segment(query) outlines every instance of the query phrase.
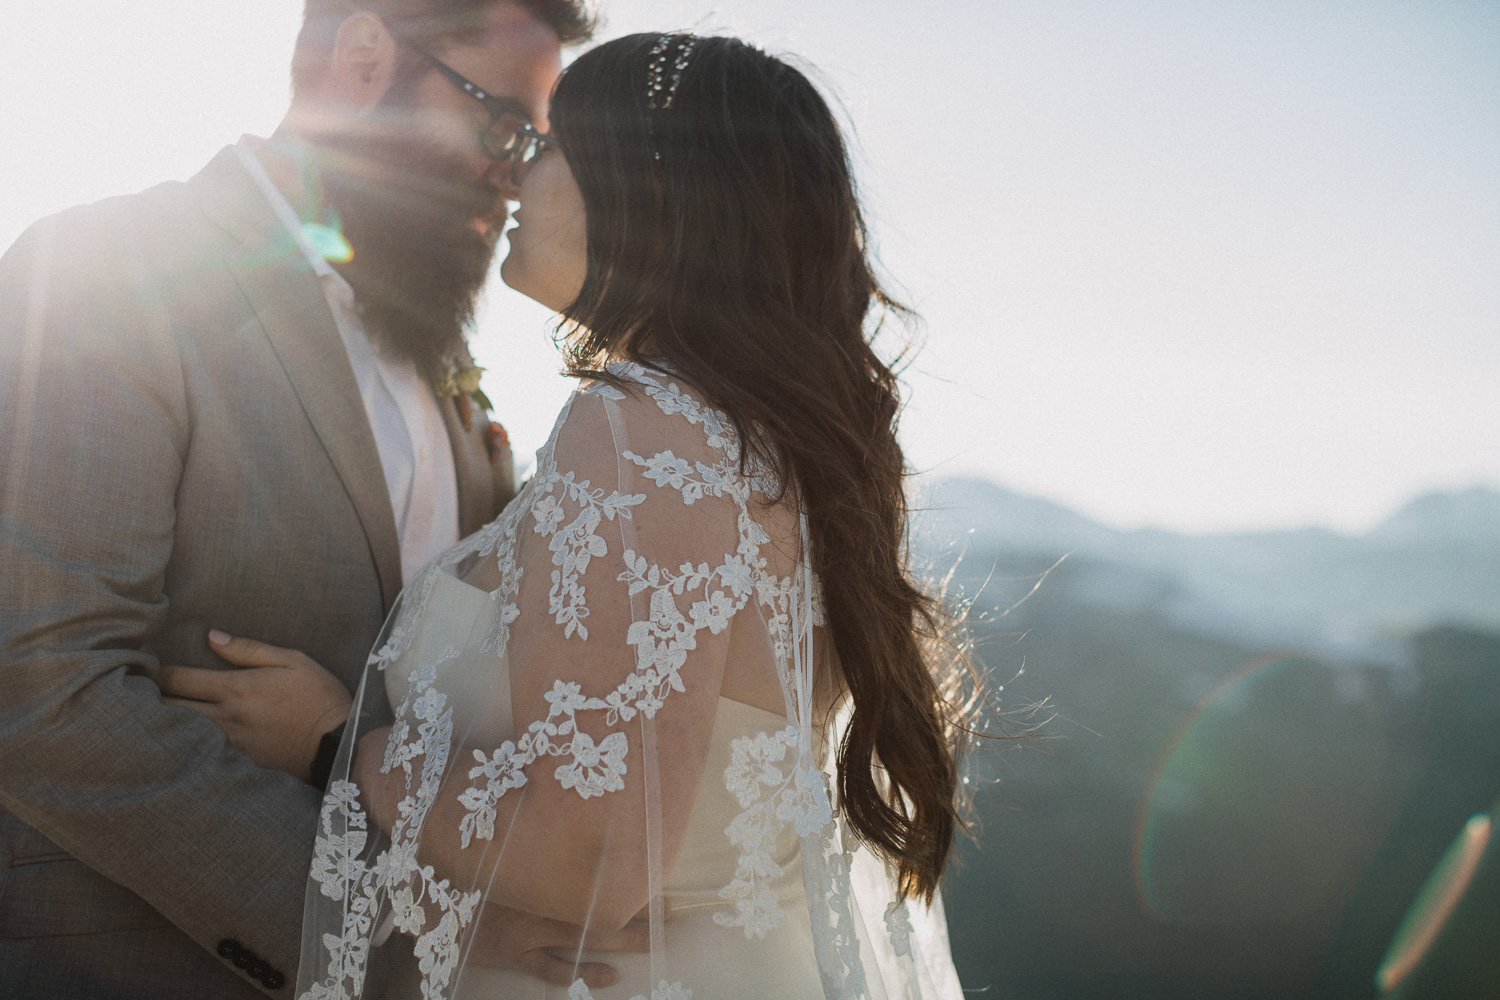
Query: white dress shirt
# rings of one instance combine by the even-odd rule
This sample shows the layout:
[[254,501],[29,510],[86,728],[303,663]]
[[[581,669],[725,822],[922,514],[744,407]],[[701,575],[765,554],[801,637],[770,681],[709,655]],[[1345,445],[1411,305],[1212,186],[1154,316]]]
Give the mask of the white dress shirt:
[[403,586],[432,559],[456,543],[459,536],[457,478],[451,446],[433,388],[419,376],[413,360],[375,345],[356,309],[353,288],[310,243],[294,210],[267,174],[252,148],[250,137],[243,137],[234,149],[316,274],[349,358],[381,462],[399,537]]

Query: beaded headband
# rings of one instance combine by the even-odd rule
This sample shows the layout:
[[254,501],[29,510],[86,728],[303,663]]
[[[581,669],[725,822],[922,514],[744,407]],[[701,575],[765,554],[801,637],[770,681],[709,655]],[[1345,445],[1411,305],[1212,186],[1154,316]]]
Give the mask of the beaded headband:
[[[650,51],[651,61],[649,65],[647,87],[648,109],[653,110],[664,110],[670,107],[698,38],[690,33],[664,33]],[[675,58],[668,67],[669,56],[668,52],[674,41],[680,41],[680,46]],[[671,74],[669,79],[667,74],[670,67]]]

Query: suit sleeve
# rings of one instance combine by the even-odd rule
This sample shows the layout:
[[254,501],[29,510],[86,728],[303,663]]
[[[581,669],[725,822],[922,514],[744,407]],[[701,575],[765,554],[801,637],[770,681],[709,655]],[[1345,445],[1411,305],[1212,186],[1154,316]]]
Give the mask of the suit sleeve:
[[227,743],[220,728],[193,711],[165,706],[152,678],[158,663],[145,651],[169,612],[164,586],[173,548],[176,493],[192,432],[171,324],[148,266],[119,226],[101,226],[87,209],[46,220],[29,230],[0,263],[0,803],[98,872],[131,890],[210,951],[229,938],[259,959],[250,968],[264,987],[295,976],[304,884],[316,818],[316,792],[287,775],[259,768]]

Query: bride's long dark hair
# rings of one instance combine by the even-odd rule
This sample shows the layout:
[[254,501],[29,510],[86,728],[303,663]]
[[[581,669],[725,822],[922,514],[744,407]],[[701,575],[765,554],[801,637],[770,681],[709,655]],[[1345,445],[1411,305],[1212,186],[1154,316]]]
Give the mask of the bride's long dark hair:
[[[845,145],[830,107],[802,72],[735,38],[673,36],[658,54],[664,35],[642,34],[617,39],[581,55],[561,77],[551,104],[551,122],[582,193],[587,215],[588,271],[581,292],[569,309],[565,351],[573,375],[595,375],[607,358],[661,361],[730,416],[751,453],[796,487],[809,522],[811,563],[821,578],[830,634],[853,710],[837,759],[840,808],[861,838],[897,865],[901,893],[929,898],[938,885],[957,824],[954,734],[959,708],[947,690],[952,658],[932,655],[942,610],[914,581],[908,567],[904,458],[895,433],[900,406],[896,378],[868,342],[877,319],[899,308],[881,289],[868,261],[865,229]],[[680,56],[691,41],[691,51],[673,91]]]

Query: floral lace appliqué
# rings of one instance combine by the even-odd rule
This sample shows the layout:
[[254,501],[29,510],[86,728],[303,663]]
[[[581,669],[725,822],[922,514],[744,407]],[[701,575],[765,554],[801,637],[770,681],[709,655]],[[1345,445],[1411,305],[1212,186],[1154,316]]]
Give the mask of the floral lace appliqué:
[[[374,919],[383,898],[389,898],[396,927],[416,937],[414,949],[423,978],[421,995],[426,1000],[441,997],[459,963],[459,939],[472,920],[482,893],[457,891],[430,866],[420,865],[415,857],[419,831],[436,797],[452,741],[452,712],[445,695],[434,687],[440,665],[458,655],[450,648],[433,661],[412,672],[405,698],[398,707],[381,770],[387,773],[398,768],[405,773],[407,794],[399,801],[388,847],[370,861],[363,856],[368,842],[368,820],[358,801],[358,787],[347,781],[335,781],[325,795],[310,873],[324,897],[345,901],[342,935],[325,934],[322,943],[329,957],[326,979],[311,986],[301,1000],[330,1000],[358,994],[362,988]],[[415,735],[408,720],[417,722]]]
[[781,766],[791,752],[795,756],[798,740],[798,728],[791,726],[776,733],[737,738],[731,742],[731,761],[724,773],[725,784],[743,810],[724,831],[732,843],[741,848],[734,879],[719,892],[720,897],[735,904],[735,914],[715,913],[713,920],[721,925],[743,928],[746,937],[764,938],[785,916],[776,898],[765,883],[784,874],[773,858],[776,842],[789,821],[801,838],[822,830],[831,820],[832,814],[821,771],[812,766],[793,766],[787,771]]
[[[631,596],[650,591],[648,617],[631,623],[624,640],[636,650],[636,667],[624,681],[602,698],[584,694],[579,683],[556,680],[547,695],[548,717],[533,722],[513,744],[506,742],[489,756],[474,750],[477,766],[468,771],[473,784],[459,796],[466,813],[461,825],[461,845],[493,837],[497,802],[506,792],[525,783],[525,769],[545,756],[560,759],[553,777],[586,799],[624,788],[629,744],[624,732],[614,731],[597,740],[578,727],[578,712],[602,712],[605,724],[614,727],[640,714],[651,720],[673,691],[686,691],[681,672],[702,628],[718,635],[755,594],[786,587],[769,574],[759,548],[770,538],[749,513],[750,484],[737,475],[735,436],[726,416],[699,404],[674,384],[664,388],[637,369],[627,373],[639,378],[664,414],[679,414],[704,428],[709,444],[722,452],[717,463],[687,462],[669,450],[645,458],[626,449],[622,456],[643,468],[642,477],[662,489],[675,490],[686,507],[705,497],[729,498],[736,504],[737,546],[719,565],[684,563],[672,570],[631,549],[621,553],[625,568],[617,577]],[[586,574],[592,561],[608,554],[608,544],[597,529],[606,521],[630,517],[647,495],[604,490],[557,468],[551,449],[543,449],[537,475],[522,498],[537,534],[548,538],[553,567],[548,609],[567,638],[589,639]],[[493,646],[503,653],[515,612],[520,572],[507,574],[494,597],[502,609]],[[498,558],[514,561],[516,519],[492,543]],[[601,384],[588,390],[614,400],[624,398],[618,390]],[[677,598],[690,598],[684,615]],[[570,518],[568,503],[578,508]]]
[[896,899],[889,904],[884,915],[884,922],[893,947],[894,954],[898,957],[910,956],[911,952],[911,937],[913,929],[905,899]]

